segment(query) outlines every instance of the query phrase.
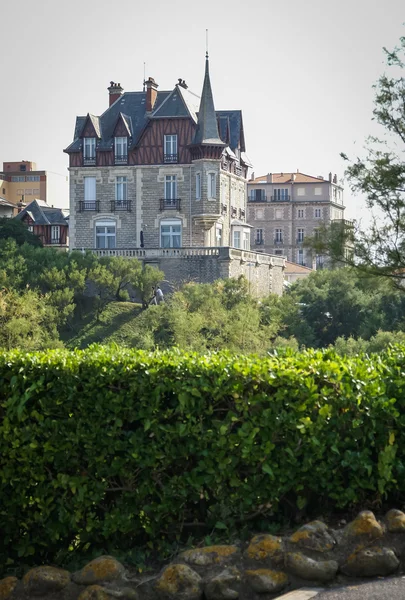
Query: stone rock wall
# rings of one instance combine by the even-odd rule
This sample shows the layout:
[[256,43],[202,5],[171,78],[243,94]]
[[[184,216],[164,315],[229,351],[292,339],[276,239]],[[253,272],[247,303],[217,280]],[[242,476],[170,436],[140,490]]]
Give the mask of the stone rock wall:
[[378,577],[403,573],[405,562],[405,513],[392,509],[381,520],[377,520],[372,512],[364,511],[342,529],[334,530],[321,521],[311,521],[289,536],[279,537],[268,534],[255,535],[247,544],[219,545],[197,548],[185,551],[158,573],[142,577],[134,575],[112,556],[101,556],[74,573],[52,566],[39,566],[28,571],[21,580],[11,576],[0,580],[0,600],[42,599],[47,600],[107,600],[115,598],[141,600],[270,600],[280,593],[301,587],[328,587],[361,578]]

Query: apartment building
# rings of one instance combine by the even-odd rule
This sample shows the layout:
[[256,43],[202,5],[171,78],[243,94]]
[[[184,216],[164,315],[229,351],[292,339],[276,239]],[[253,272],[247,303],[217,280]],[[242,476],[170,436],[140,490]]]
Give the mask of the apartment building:
[[316,236],[321,225],[328,225],[332,222],[344,222],[344,210],[343,189],[336,176],[330,173],[328,178],[303,174],[298,171],[294,173],[272,173],[255,178],[254,173],[248,184],[248,221],[253,227],[252,248],[268,253],[286,257],[288,261],[312,268],[323,268],[326,262],[324,255],[313,256],[310,250],[304,247],[305,238]]
[[35,162],[29,161],[22,161],[18,162],[3,162],[3,169],[0,173],[0,197],[14,205],[24,206],[36,198],[46,201],[48,189],[48,176],[46,171],[42,171],[37,170]]

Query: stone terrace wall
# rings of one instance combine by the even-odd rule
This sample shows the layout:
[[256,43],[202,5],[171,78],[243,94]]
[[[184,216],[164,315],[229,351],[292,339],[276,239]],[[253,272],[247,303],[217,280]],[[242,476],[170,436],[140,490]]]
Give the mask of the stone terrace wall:
[[0,600],[42,598],[46,600],[108,600],[114,598],[138,600],[271,600],[281,592],[302,587],[332,586],[361,578],[384,576],[404,572],[405,552],[405,514],[398,510],[391,510],[379,522],[371,511],[364,511],[342,529],[334,531],[321,521],[314,521],[303,526],[287,538],[264,534],[255,536],[246,544],[209,546],[185,551],[159,572],[145,577],[140,577],[137,571],[134,575],[111,556],[98,557],[73,574],[65,570],[50,566],[40,566],[28,571],[21,581],[11,576],[0,581]]
[[257,297],[267,296],[271,292],[282,296],[283,291],[284,271],[285,260],[281,257],[250,251],[241,250],[228,247],[203,247],[199,248],[161,249],[129,249],[95,250],[94,253],[98,256],[123,256],[129,258],[137,258],[145,263],[161,269],[165,273],[165,277],[172,285],[192,281],[199,283],[211,283],[218,279],[236,278],[242,275],[249,281],[251,294]]

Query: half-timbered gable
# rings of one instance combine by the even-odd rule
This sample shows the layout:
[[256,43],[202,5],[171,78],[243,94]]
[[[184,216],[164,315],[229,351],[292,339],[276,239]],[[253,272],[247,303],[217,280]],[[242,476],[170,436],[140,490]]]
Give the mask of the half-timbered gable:
[[68,245],[68,223],[67,214],[61,209],[50,206],[45,202],[36,198],[26,206],[23,210],[18,213],[15,218],[24,222],[31,231],[40,238],[44,246],[49,246],[67,249]]

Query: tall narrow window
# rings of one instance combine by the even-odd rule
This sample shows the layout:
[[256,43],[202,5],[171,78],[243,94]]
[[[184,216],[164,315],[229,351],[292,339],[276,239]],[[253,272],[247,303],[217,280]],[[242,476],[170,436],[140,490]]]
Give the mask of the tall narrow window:
[[273,201],[288,201],[289,199],[288,188],[275,188],[273,191]]
[[84,199],[83,210],[96,210],[96,177],[84,177]]
[[245,250],[249,250],[250,248],[250,235],[248,231],[243,231],[243,249]]
[[275,241],[276,243],[280,243],[283,242],[283,233],[282,229],[275,229]]
[[100,221],[96,223],[95,231],[96,229],[96,248],[101,249],[116,248],[116,225],[114,221],[106,221],[102,222]]
[[298,229],[297,230],[297,242],[303,242],[304,240],[304,229],[300,228]]
[[127,201],[127,177],[123,176],[118,176],[116,179],[116,204],[121,207],[126,205]]
[[54,225],[52,226],[51,227],[51,244],[59,244],[60,242],[60,226],[58,225]]
[[127,137],[115,137],[114,140],[115,164],[126,164],[128,156],[128,141]]
[[83,154],[84,164],[94,164],[96,157],[96,140],[94,137],[90,138],[84,138],[83,143]]
[[197,200],[201,199],[201,173],[197,173],[196,176],[196,198]]
[[323,209],[319,208],[315,208],[314,210],[315,216],[315,218],[321,218],[321,210]]
[[297,217],[300,218],[304,218],[304,209],[298,209],[297,212]]
[[164,163],[178,163],[178,153],[177,134],[164,135]]
[[160,225],[160,229],[161,245],[162,248],[181,248],[181,238],[182,228],[180,220],[163,220]]
[[207,174],[207,190],[208,198],[211,199],[215,199],[216,197],[216,173],[211,172]]
[[222,224],[217,224],[216,227],[216,246],[220,247],[222,246],[222,242],[223,228]]
[[256,244],[259,245],[263,244],[264,240],[263,235],[263,230],[261,227],[260,229],[256,229]]
[[236,248],[241,248],[241,232],[237,230],[236,229],[233,233],[233,246]]
[[304,261],[304,251],[303,249],[299,249],[297,252],[297,263],[300,265],[304,266],[305,262]]

